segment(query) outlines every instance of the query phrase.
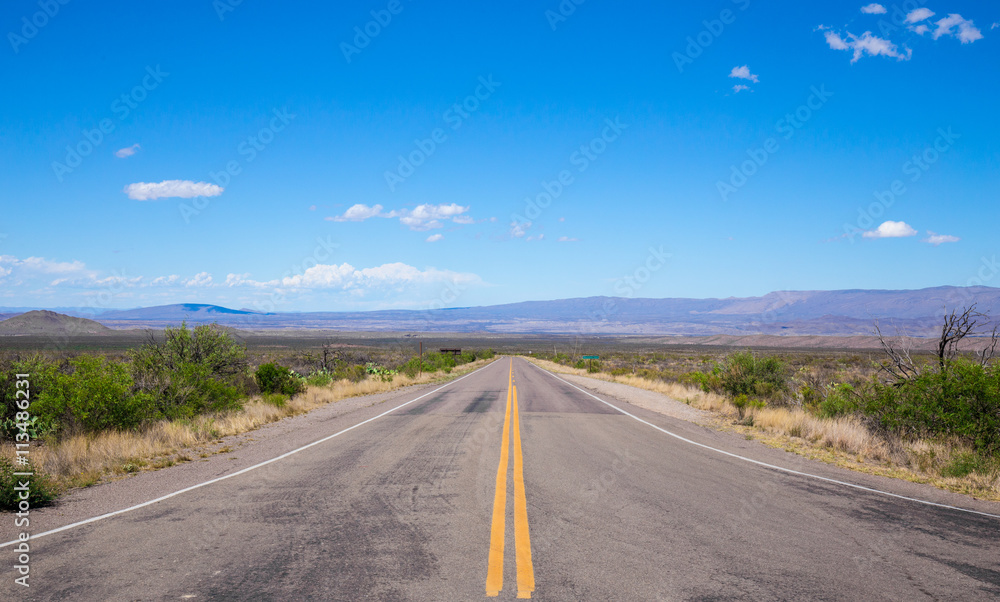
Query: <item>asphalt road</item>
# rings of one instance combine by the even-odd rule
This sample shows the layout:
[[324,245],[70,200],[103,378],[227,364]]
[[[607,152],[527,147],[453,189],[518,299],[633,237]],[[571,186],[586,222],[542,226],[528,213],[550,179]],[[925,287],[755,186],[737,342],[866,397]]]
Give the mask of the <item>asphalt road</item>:
[[[429,395],[427,389],[307,427],[315,441],[423,395],[417,400],[340,435],[265,466],[123,514],[31,540],[30,589],[14,585],[14,554],[9,546],[0,550],[4,566],[0,598],[54,600],[463,600],[531,598],[542,600],[994,600],[1000,598],[1000,519],[896,498],[761,466],[685,442],[615,410],[614,406],[687,439],[744,457],[900,494],[1000,514],[1000,504],[979,503],[925,487],[846,472],[600,396],[607,404],[520,359],[504,358]],[[490,584],[500,594],[487,599]]]

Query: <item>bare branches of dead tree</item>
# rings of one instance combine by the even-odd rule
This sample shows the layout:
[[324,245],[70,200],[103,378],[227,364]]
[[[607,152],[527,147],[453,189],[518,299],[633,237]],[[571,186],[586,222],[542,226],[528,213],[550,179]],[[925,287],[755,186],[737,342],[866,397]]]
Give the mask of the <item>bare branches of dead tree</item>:
[[940,369],[944,370],[947,363],[953,360],[960,352],[959,344],[965,337],[980,337],[991,333],[990,341],[985,348],[974,353],[980,364],[984,366],[988,364],[995,355],[998,343],[998,327],[994,326],[993,331],[987,330],[991,321],[988,315],[977,310],[977,303],[965,308],[960,314],[955,310],[945,316],[938,345],[937,355]]
[[886,338],[881,331],[878,321],[875,320],[875,331],[883,350],[888,357],[888,361],[880,363],[880,369],[890,375],[897,381],[907,380],[918,375],[919,371],[910,354],[910,344],[907,338],[897,331],[900,340],[898,346]]
[[[989,337],[989,341],[983,349],[973,352],[978,362],[985,367],[995,358],[1000,342],[1000,325],[995,325],[990,332],[990,315],[977,310],[977,303],[960,310],[952,310],[949,314],[946,308],[939,338],[936,347],[936,355],[940,371],[945,372],[950,364],[961,352],[961,341],[969,337]],[[881,364],[881,369],[898,381],[907,380],[919,375],[919,369],[911,357],[909,340],[902,335],[898,344],[891,341],[882,333],[876,319],[875,332],[888,359]]]

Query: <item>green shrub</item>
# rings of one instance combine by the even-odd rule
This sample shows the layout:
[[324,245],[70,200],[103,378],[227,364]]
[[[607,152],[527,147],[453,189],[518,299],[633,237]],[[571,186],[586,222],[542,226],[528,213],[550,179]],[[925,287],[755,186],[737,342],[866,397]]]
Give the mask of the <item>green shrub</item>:
[[308,375],[305,379],[306,384],[310,386],[323,387],[328,386],[334,379],[334,374],[326,370],[318,370]]
[[[0,509],[14,511],[19,510],[20,491],[14,490],[24,482],[28,482],[28,496],[27,501],[32,509],[38,507],[46,505],[56,498],[58,493],[55,485],[49,477],[34,470],[30,464],[25,466],[16,466],[8,457],[0,457]],[[14,472],[34,472],[32,477],[15,476]]]
[[262,393],[268,394],[279,393],[289,397],[296,395],[304,390],[304,384],[292,370],[284,366],[274,363],[265,363],[258,367],[255,374],[257,384]]
[[274,406],[280,408],[284,407],[287,403],[289,399],[285,394],[279,392],[275,393],[263,393],[262,398],[263,402]]
[[925,371],[910,379],[889,384],[875,383],[871,392],[861,400],[861,409],[878,427],[905,437],[930,436],[956,436],[974,446],[976,450],[988,454],[1000,454],[1000,368],[996,365],[986,368],[979,364],[959,358],[949,363],[945,371]]
[[819,403],[817,409],[817,414],[822,417],[831,418],[843,415],[851,414],[859,410],[859,406],[860,399],[859,395],[851,385],[847,384],[839,384],[837,385],[831,385],[827,388],[826,395]]
[[183,324],[178,328],[166,328],[163,341],[153,341],[129,353],[131,371],[137,389],[150,395],[159,414],[168,418],[188,417],[205,412],[238,409],[244,396],[251,391],[252,382],[247,376],[246,349],[232,338],[227,332],[214,325],[203,325],[190,330]]
[[72,432],[95,432],[105,430],[126,430],[135,429],[155,413],[151,396],[141,392],[132,392],[133,381],[125,365],[100,357],[82,355],[70,360],[73,371],[69,374],[59,374],[53,384],[37,395],[29,410],[44,424],[58,425],[61,430]]
[[678,380],[681,384],[696,386],[706,393],[721,390],[721,383],[718,374],[711,374],[699,371],[693,371],[680,376]]
[[[15,414],[20,410],[16,402],[24,396],[18,398],[16,383],[18,374],[27,374],[29,400],[33,400],[54,385],[58,371],[58,364],[39,355],[35,355],[24,359],[13,359],[3,358],[0,362],[0,438],[12,439],[20,431],[16,425]],[[29,429],[31,439],[40,438],[55,430],[56,424],[33,415]]]
[[723,391],[734,397],[741,395],[766,399],[772,401],[780,401],[789,392],[788,369],[785,363],[774,357],[757,357],[752,351],[731,353],[717,369],[720,387]]
[[941,471],[942,476],[949,477],[964,477],[973,472],[987,473],[989,469],[987,463],[979,454],[971,453],[962,453],[956,455],[948,465],[944,467]]
[[732,398],[731,402],[738,410],[740,418],[745,418],[747,409],[759,409],[766,406],[766,402],[758,399],[750,398],[745,394],[739,394]]

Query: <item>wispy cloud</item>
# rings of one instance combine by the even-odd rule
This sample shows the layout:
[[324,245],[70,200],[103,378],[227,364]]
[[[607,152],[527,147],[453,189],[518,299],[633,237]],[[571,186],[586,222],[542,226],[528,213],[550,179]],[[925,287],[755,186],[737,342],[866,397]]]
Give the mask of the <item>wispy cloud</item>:
[[899,221],[885,221],[874,230],[868,230],[863,233],[863,238],[896,238],[913,236],[919,233],[905,222]]
[[195,182],[187,180],[167,180],[157,183],[150,183],[142,182],[130,184],[123,189],[130,199],[137,200],[154,200],[162,198],[178,198],[211,197],[221,195],[225,189],[217,185],[204,182]]
[[184,284],[187,287],[205,287],[213,285],[213,277],[207,272],[200,272],[193,277],[185,281]]
[[908,13],[905,18],[905,23],[911,24],[919,22],[929,18],[935,15],[935,13],[929,9],[925,8],[918,8]]
[[947,235],[937,234],[932,231],[927,231],[928,237],[921,241],[927,243],[937,246],[944,243],[950,243],[959,242],[961,238],[951,235]]
[[427,237],[426,242],[436,242],[441,240],[445,237],[441,234],[434,234]]
[[557,242],[576,242],[580,240],[577,238],[565,236],[562,236],[557,239]]
[[129,157],[133,155],[141,148],[140,144],[136,143],[128,147],[122,148],[118,150],[114,153],[116,157],[121,158],[125,158]]
[[745,90],[750,90],[750,87],[748,85],[738,84],[733,86],[734,93],[738,93]]
[[861,7],[861,12],[867,14],[884,14],[888,11],[886,9],[883,5],[876,3],[872,3]]
[[355,204],[346,210],[342,215],[324,218],[327,220],[339,222],[354,221],[362,221],[374,217],[387,217],[383,212],[383,206],[378,204],[370,207],[364,204]]
[[747,64],[742,66],[733,67],[729,75],[732,78],[739,78],[748,80],[754,83],[758,83],[759,81],[758,74],[752,74]]
[[855,35],[848,32],[846,39],[836,32],[827,30],[824,35],[830,48],[836,50],[850,50],[854,52],[851,63],[855,63],[864,56],[885,56],[902,60],[907,60],[911,58],[913,52],[908,48],[901,52],[898,47],[889,40],[876,36],[867,30],[860,36]]
[[467,213],[471,207],[452,203],[448,204],[422,204],[412,209],[406,209],[394,210],[386,212],[382,205],[368,206],[364,204],[356,204],[345,211],[342,215],[324,218],[334,222],[362,221],[373,218],[398,218],[400,223],[415,231],[424,231],[443,227],[442,221],[450,221],[462,225],[470,224],[474,221]]
[[963,44],[970,43],[983,38],[981,31],[975,27],[972,21],[964,18],[959,14],[952,13],[946,17],[936,22],[936,28],[932,35],[935,40],[945,35],[952,35],[959,39]]

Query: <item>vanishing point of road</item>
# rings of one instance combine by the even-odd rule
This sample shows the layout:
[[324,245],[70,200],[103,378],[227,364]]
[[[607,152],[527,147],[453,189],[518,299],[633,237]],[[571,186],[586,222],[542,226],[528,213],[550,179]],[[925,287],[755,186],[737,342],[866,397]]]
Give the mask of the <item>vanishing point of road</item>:
[[[450,383],[398,392],[385,401],[325,419],[299,417],[295,431],[273,445],[276,453],[247,467],[220,468],[183,492],[132,510],[32,539],[30,589],[13,585],[12,546],[0,548],[7,565],[0,595],[4,599],[75,600],[498,600],[525,598],[544,600],[997,600],[1000,596],[1000,507],[923,486],[844,471],[593,393],[520,359],[503,358]],[[92,498],[157,479],[191,464],[89,489]],[[106,513],[124,509],[136,500],[104,499]],[[42,515],[54,527],[59,520],[58,507]]]

